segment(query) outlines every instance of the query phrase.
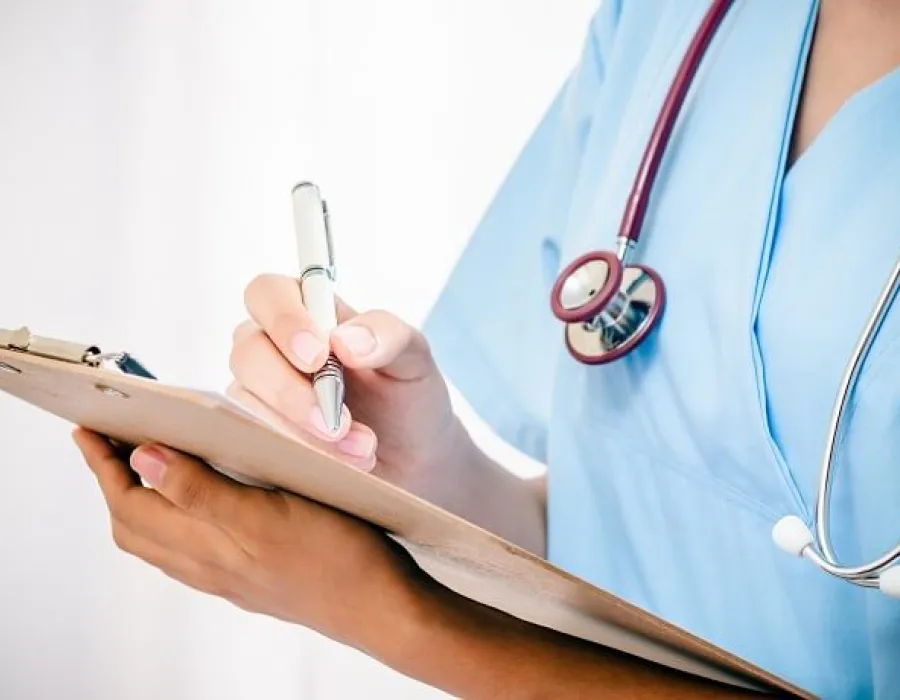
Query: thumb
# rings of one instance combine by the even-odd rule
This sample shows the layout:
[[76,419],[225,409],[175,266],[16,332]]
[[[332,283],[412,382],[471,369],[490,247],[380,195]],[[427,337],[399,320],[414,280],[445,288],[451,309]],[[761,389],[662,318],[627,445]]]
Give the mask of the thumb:
[[136,472],[161,495],[180,509],[200,519],[212,522],[235,523],[242,504],[244,493],[239,485],[233,484],[198,460],[165,447],[154,445],[144,445],[135,450],[131,457],[131,465]]
[[423,378],[435,371],[435,365],[427,341],[419,331],[389,312],[375,310],[362,313],[346,320],[331,332],[331,342],[334,353],[345,366],[356,369],[375,369],[392,378],[403,381],[410,381]]

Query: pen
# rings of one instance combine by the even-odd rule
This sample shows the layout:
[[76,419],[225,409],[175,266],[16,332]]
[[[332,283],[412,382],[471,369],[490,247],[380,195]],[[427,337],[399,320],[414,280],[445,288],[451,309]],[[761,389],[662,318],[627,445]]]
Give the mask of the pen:
[[[299,284],[304,305],[317,329],[328,338],[332,329],[337,326],[337,321],[334,289],[335,271],[333,248],[326,204],[321,197],[318,187],[311,183],[301,182],[293,188],[292,193],[294,224],[300,272]],[[332,352],[323,367],[314,373],[312,382],[326,426],[333,433],[339,432],[345,392],[343,367]]]

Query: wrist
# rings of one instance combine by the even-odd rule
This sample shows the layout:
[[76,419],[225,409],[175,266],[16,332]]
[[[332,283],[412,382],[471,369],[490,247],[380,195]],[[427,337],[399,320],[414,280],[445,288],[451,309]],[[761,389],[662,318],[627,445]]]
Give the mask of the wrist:
[[[482,686],[481,682],[472,678],[472,663],[490,662],[477,651],[476,635],[481,634],[486,636],[494,634],[493,625],[488,624],[479,632],[479,611],[482,606],[457,594],[423,573],[414,592],[407,597],[400,624],[396,619],[392,622],[395,631],[380,660],[396,672],[457,697],[476,697],[484,695],[473,694],[473,687]],[[479,673],[491,674],[490,670],[482,668]]]
[[[461,517],[540,557],[544,557],[546,552],[546,483],[543,478],[527,479],[514,473],[495,460],[474,441],[465,426],[459,422],[460,435],[457,441],[455,469],[460,473],[457,498],[462,505]],[[501,508],[497,507],[498,502],[505,505]]]
[[[381,660],[395,671],[453,696],[476,700],[502,697],[526,699],[552,697],[565,679],[558,674],[561,669],[545,665],[540,647],[546,642],[545,635],[553,634],[464,597],[430,579],[415,598],[402,626],[407,632],[400,646],[394,646],[392,655]],[[524,659],[530,664],[528,668],[521,667]]]
[[393,645],[381,661],[397,672],[456,697],[478,700],[502,697],[525,700],[554,697],[556,690],[565,685],[564,667],[546,663],[548,637],[557,637],[556,633],[537,627],[458,594],[424,574],[415,594],[409,597],[404,619],[396,628],[404,630],[403,634],[395,636]]
[[408,485],[412,491],[425,500],[472,522],[477,507],[473,498],[483,491],[488,458],[472,439],[466,427],[456,414],[450,414],[439,435],[429,440],[423,463],[415,471],[418,480]]
[[427,657],[443,644],[434,628],[446,615],[447,598],[455,595],[418,567],[404,551],[399,581],[390,597],[390,601],[385,600],[383,594],[370,607],[371,613],[364,626],[366,630],[365,637],[353,646],[397,672],[428,684]]
[[402,648],[395,648],[396,656],[382,660],[397,672],[456,697],[478,700],[502,697],[512,700],[534,700],[559,697],[614,697],[686,699],[696,700],[752,697],[755,692],[719,684],[646,662],[623,653],[590,644],[526,622],[461,596],[431,580],[416,599],[405,626],[408,634]]

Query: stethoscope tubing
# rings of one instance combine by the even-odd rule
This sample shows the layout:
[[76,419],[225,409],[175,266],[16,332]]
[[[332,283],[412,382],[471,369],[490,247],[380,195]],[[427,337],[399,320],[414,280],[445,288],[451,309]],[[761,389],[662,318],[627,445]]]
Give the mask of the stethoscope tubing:
[[662,106],[642,157],[622,219],[619,234],[619,255],[623,262],[628,250],[638,241],[646,214],[652,190],[664,155],[679,115],[700,65],[717,30],[734,0],[715,0],[705,15],[682,61]]
[[856,345],[843,375],[830,420],[820,473],[814,517],[815,541],[821,559],[820,566],[827,571],[846,579],[860,579],[873,575],[900,558],[900,544],[865,565],[850,567],[840,565],[833,550],[830,535],[830,505],[835,453],[844,412],[849,402],[849,394],[857,382],[858,376],[869,350],[885,319],[900,286],[900,261],[899,259],[881,292]]

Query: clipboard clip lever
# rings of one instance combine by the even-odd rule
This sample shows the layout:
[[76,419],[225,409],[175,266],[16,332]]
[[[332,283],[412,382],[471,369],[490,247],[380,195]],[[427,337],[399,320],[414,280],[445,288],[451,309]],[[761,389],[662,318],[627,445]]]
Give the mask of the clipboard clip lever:
[[0,348],[16,352],[20,352],[55,360],[99,368],[110,363],[124,374],[156,380],[156,378],[148,369],[133,356],[127,352],[104,353],[96,346],[38,336],[33,334],[26,326],[15,330],[0,329]]

